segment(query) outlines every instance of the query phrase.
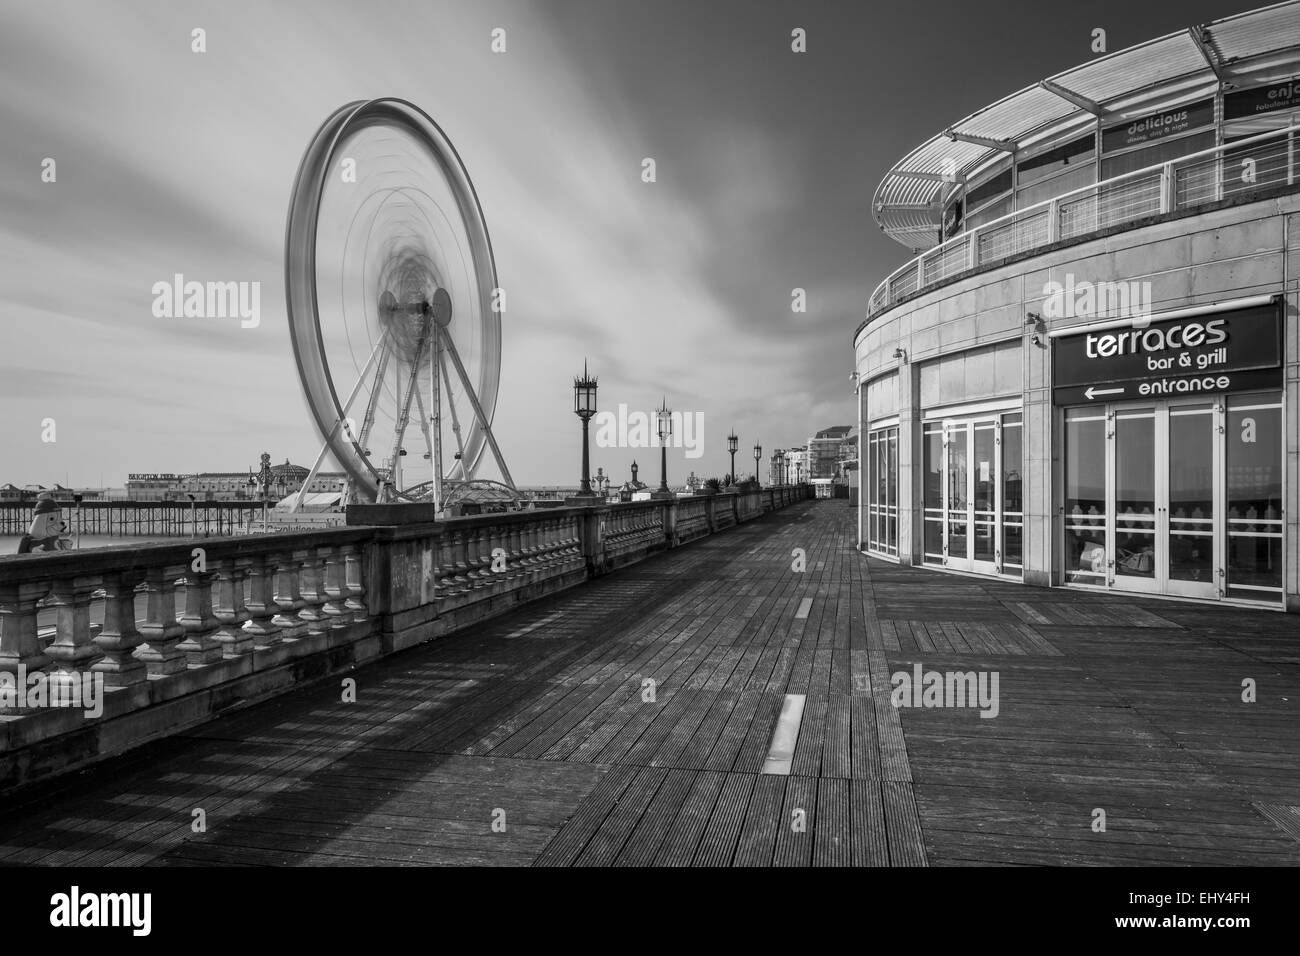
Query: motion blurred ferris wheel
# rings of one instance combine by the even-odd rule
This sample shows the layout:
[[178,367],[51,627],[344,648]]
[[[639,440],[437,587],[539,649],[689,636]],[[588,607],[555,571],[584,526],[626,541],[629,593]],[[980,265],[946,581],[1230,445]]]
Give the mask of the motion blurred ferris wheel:
[[[439,511],[467,488],[493,484],[515,494],[513,481],[491,429],[498,391],[501,350],[500,318],[492,303],[498,284],[489,236],[472,183],[456,151],[437,124],[418,107],[396,98],[353,102],[335,111],[317,131],[301,162],[293,188],[286,231],[285,271],[288,317],[299,377],[324,445],[303,488],[305,492],[329,452],[348,476],[348,501],[432,501]],[[501,483],[477,478],[477,470],[489,450],[500,470]],[[423,447],[423,460],[407,453]]]

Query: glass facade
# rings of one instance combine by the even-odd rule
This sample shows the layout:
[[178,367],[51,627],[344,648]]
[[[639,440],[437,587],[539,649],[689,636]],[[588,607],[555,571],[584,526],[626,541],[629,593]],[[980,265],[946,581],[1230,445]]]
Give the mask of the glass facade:
[[1230,599],[1278,605],[1283,601],[1283,538],[1282,405],[1280,392],[1259,392],[1206,398],[1068,408],[1063,414],[1063,541],[1064,583],[1208,599]]
[[898,426],[873,429],[868,434],[866,464],[864,475],[867,502],[866,533],[868,551],[895,558],[898,554]]

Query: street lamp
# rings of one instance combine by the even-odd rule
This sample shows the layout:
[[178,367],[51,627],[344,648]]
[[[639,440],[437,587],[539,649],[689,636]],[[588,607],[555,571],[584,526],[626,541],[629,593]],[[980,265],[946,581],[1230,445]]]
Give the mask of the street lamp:
[[574,412],[582,419],[583,435],[583,444],[580,497],[594,497],[591,487],[589,464],[589,422],[596,412],[597,379],[588,375],[586,359],[584,362],[584,371],[581,378],[574,377]]
[[762,454],[762,449],[761,444],[756,443],[753,450],[754,451],[755,469],[755,482],[757,486],[761,488],[761,481],[759,476],[760,468],[760,462]]
[[738,446],[738,437],[734,434],[734,428],[728,437],[728,448],[731,458],[731,464],[729,484],[734,486],[736,482],[735,465],[735,456]]
[[268,515],[268,499],[274,475],[270,462],[270,454],[265,452],[260,455],[260,469],[256,476],[250,474],[248,484],[253,488],[259,488],[262,500],[262,529],[264,533],[267,529]]
[[661,447],[661,485],[656,494],[661,497],[672,496],[666,480],[666,450],[668,442],[672,435],[672,426],[671,413],[666,404],[666,396],[665,396],[657,413],[658,435]]

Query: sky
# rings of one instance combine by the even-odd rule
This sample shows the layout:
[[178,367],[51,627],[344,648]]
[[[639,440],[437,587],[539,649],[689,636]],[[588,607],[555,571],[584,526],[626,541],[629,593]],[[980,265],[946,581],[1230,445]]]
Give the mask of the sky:
[[[494,431],[517,484],[576,484],[582,434],[573,410],[572,378],[586,364],[599,378],[599,407],[651,411],[661,400],[702,422],[702,456],[669,449],[669,483],[728,472],[727,432],[739,435],[738,473],[753,471],[752,449],[798,446],[819,429],[854,422],[852,338],[876,284],[910,255],[878,230],[869,207],[875,187],[894,161],[956,120],[1037,80],[1088,60],[1093,28],[1105,28],[1110,51],[1263,4],[1220,2],[973,3],[963,0],[879,4],[856,0],[653,0],[166,2],[0,0],[0,483],[121,487],[129,472],[242,471],[263,453],[310,466],[321,446],[298,379],[284,308],[284,231],[290,188],[308,141],[330,112],[352,100],[399,96],[425,109],[450,137],[472,177],[493,243],[499,285],[507,291]],[[261,283],[261,321],[156,317],[153,286],[179,273],[192,280]],[[644,480],[658,479],[657,450],[593,447],[591,465],[624,482],[636,457]],[[806,53],[791,51],[793,29],[806,31]],[[806,312],[791,311],[793,289],[806,290]],[[206,52],[192,51],[193,29],[205,30]],[[642,182],[644,158],[655,159],[655,182]],[[55,159],[55,182],[41,181],[44,159]],[[505,52],[491,50],[496,28],[505,30]]]

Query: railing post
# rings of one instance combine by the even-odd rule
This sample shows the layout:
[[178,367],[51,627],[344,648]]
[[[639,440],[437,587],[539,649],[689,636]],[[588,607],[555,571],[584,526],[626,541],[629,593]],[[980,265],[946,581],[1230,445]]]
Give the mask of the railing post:
[[301,637],[306,631],[306,622],[301,620],[298,615],[305,603],[301,596],[299,588],[299,578],[303,561],[299,552],[288,552],[278,556],[276,560],[276,572],[274,578],[274,595],[273,602],[279,613],[272,618],[272,623],[278,627],[283,638],[294,639]]
[[[327,600],[321,610],[329,618],[331,628],[345,627],[350,621],[351,615],[344,605],[347,595],[345,558],[341,549],[329,549],[325,555],[326,565],[324,591]],[[445,546],[445,535],[439,538],[440,548]],[[438,593],[439,599],[444,594]]]
[[1053,199],[1048,208],[1048,231],[1047,240],[1048,244],[1058,241],[1060,237],[1060,207],[1059,200]]
[[185,573],[185,606],[180,621],[186,633],[185,637],[178,645],[178,649],[185,653],[189,665],[207,664],[222,659],[222,646],[211,637],[219,623],[213,614],[211,595],[214,575],[197,572],[191,569]]
[[218,566],[216,573],[216,598],[213,609],[213,615],[221,626],[211,637],[222,647],[222,657],[233,658],[249,652],[253,645],[253,638],[250,632],[244,629],[244,624],[250,619],[250,613],[245,605],[244,583],[248,567],[248,561],[224,560]]
[[176,647],[185,630],[176,617],[174,582],[184,571],[174,567],[153,567],[146,570],[147,615],[145,623],[138,628],[144,640],[136,652],[136,657],[146,663],[149,676],[163,676],[186,670],[186,655]]
[[1160,213],[1168,213],[1174,209],[1174,175],[1172,163],[1166,163],[1162,168],[1160,182]]
[[272,622],[276,611],[273,598],[274,582],[274,565],[270,557],[263,554],[252,558],[248,567],[249,591],[247,606],[250,618],[242,627],[252,637],[254,649],[266,648],[280,643],[280,631]]
[[0,587],[0,670],[16,674],[20,666],[28,671],[38,670],[50,664],[50,657],[45,653],[37,634],[37,603],[50,590],[47,584],[22,584]]
[[324,590],[324,574],[323,570],[325,559],[321,548],[312,548],[307,551],[301,567],[301,583],[300,590],[303,606],[297,617],[306,623],[306,631],[308,635],[320,635],[328,629],[327,618],[322,608],[327,600]]
[[56,610],[56,638],[45,650],[55,665],[49,677],[52,684],[68,686],[81,684],[80,670],[89,670],[90,663],[102,656],[91,637],[89,614],[92,593],[99,582],[91,577],[78,577],[70,580],[55,581],[50,594],[50,604]]
[[972,230],[969,232],[968,245],[968,269],[973,269],[977,267],[979,263],[979,255],[978,248],[979,234],[978,230]]
[[364,600],[365,589],[362,578],[361,567],[361,556],[356,545],[349,545],[346,549],[345,555],[348,596],[345,606],[352,611],[354,622],[364,622],[367,618],[367,610]]
[[92,666],[92,672],[103,673],[106,687],[125,687],[147,680],[146,664],[134,657],[134,651],[144,640],[136,629],[135,608],[134,577],[123,573],[111,573],[104,576],[101,585],[105,593],[103,626],[94,641],[105,656]]

